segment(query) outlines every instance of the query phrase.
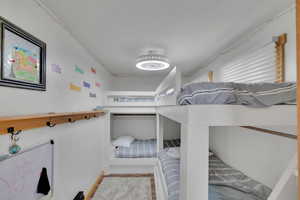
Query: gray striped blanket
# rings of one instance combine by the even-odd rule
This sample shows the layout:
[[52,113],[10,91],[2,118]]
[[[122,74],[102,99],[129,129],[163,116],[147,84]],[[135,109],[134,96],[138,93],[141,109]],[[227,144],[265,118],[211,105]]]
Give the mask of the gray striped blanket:
[[136,140],[129,146],[131,147],[116,147],[115,150],[115,156],[119,158],[149,158],[156,157],[157,153],[157,143],[156,139],[149,139],[147,140]]
[[[226,164],[217,157],[212,155],[209,160],[209,182],[210,186],[218,186],[209,189],[217,192],[223,191],[223,197],[215,199],[223,199],[228,200],[234,198],[228,198],[228,194],[224,194],[224,191],[232,191],[232,189],[239,191],[240,194],[236,193],[244,197],[240,199],[245,199],[266,200],[271,193],[271,189],[264,185],[248,177],[240,171],[234,169]],[[224,197],[227,195],[227,198]],[[235,198],[238,199],[240,198]]]
[[[157,143],[156,139],[148,139],[146,140],[136,140],[129,146],[131,147],[116,147],[115,150],[115,156],[118,158],[149,158],[156,157],[157,155]],[[180,146],[180,139],[176,139],[172,140],[164,140],[164,147],[176,147]]]
[[166,153],[166,149],[165,149],[158,154],[158,158],[161,164],[163,173],[165,177],[168,193],[168,200],[179,200],[180,184],[180,160],[169,157]]
[[177,98],[177,103],[181,105],[198,104],[224,104],[241,105],[245,105],[255,107],[263,107],[281,104],[288,104],[296,101],[296,83],[256,83],[250,84],[236,83],[230,82],[226,83],[218,82],[220,83],[202,82],[200,83],[196,83],[190,84],[184,87],[181,91]]
[[[271,189],[256,181],[248,177],[241,172],[227,165],[216,156],[209,156],[209,200],[266,200],[271,193]],[[179,200],[180,184],[180,160],[169,157],[166,153],[166,149],[158,153],[159,162],[160,161],[165,178],[168,192],[168,200]]]

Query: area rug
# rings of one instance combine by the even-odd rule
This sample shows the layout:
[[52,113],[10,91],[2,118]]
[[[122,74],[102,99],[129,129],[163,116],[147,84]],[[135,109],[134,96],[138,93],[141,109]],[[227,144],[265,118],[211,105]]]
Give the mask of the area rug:
[[154,178],[153,174],[114,174],[110,175],[105,175],[97,190],[93,196],[92,200],[156,200],[155,187]]

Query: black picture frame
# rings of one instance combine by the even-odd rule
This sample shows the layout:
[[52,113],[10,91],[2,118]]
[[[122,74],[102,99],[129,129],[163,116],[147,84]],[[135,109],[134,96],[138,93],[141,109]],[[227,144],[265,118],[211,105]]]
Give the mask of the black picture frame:
[[[8,21],[2,17],[0,17],[0,40],[1,52],[0,61],[0,86],[12,87],[17,88],[28,89],[33,90],[46,91],[46,43],[40,40],[34,36]],[[4,70],[4,63],[9,61],[6,60],[4,55],[6,51],[5,46],[6,37],[5,33],[9,32],[9,34],[13,34],[20,39],[30,43],[39,49],[39,55],[37,55],[39,59],[39,65],[34,68],[39,67],[35,75],[39,74],[38,75],[38,79],[36,82],[32,82],[20,80],[15,79],[15,80],[5,77]]]

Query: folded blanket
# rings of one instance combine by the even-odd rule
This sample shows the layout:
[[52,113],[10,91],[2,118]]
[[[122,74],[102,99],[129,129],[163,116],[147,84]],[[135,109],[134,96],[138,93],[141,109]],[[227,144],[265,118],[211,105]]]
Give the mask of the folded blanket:
[[201,83],[196,83],[190,84],[184,87],[181,91],[177,98],[177,102],[181,105],[196,104],[224,104],[241,105],[245,105],[255,107],[263,107],[281,104],[288,104],[296,101],[296,83],[254,83],[250,84],[227,82],[229,83],[223,83],[221,82],[217,83],[203,82]]

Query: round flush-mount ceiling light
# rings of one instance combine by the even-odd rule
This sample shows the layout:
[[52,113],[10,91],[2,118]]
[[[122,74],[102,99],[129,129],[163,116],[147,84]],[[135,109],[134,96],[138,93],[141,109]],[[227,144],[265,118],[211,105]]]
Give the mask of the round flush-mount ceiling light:
[[151,71],[157,71],[166,69],[170,67],[170,65],[169,60],[165,56],[157,54],[152,51],[149,51],[146,55],[142,55],[137,58],[136,67],[142,70]]

